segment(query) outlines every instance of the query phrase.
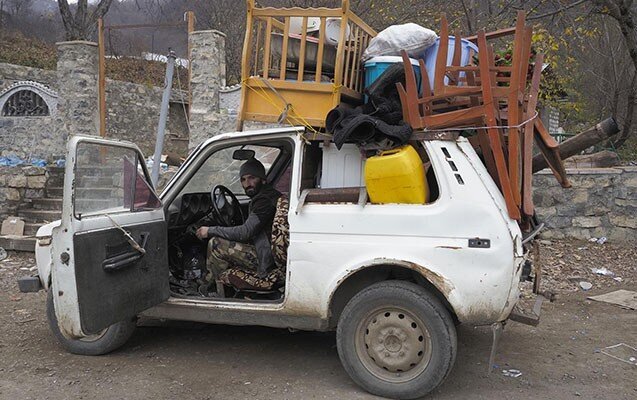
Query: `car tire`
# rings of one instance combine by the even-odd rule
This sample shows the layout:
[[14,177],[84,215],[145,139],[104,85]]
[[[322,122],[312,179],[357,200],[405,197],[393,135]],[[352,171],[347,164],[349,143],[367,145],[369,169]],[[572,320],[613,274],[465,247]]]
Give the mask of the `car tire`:
[[73,354],[94,356],[101,355],[111,352],[120,347],[131,337],[136,327],[136,319],[132,319],[115,323],[96,335],[90,335],[83,338],[72,338],[67,336],[60,330],[55,312],[52,290],[49,290],[47,295],[46,308],[46,313],[50,329],[58,341],[64,349]]
[[340,316],[337,328],[337,347],[339,356],[346,371],[355,382],[370,393],[388,398],[405,399],[419,398],[431,392],[443,382],[453,367],[457,348],[457,338],[453,319],[442,303],[423,287],[407,281],[385,281],[369,286],[354,296],[348,303]]

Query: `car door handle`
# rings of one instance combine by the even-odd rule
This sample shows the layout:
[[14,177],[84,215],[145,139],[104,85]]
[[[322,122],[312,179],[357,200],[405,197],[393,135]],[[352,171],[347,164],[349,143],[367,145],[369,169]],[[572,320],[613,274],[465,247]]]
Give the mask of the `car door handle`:
[[[103,270],[106,272],[112,272],[120,270],[132,265],[144,257],[145,253],[136,250],[125,253],[121,254],[105,259],[102,263]],[[145,232],[140,235],[141,239],[141,248],[145,249],[148,239],[149,233]]]

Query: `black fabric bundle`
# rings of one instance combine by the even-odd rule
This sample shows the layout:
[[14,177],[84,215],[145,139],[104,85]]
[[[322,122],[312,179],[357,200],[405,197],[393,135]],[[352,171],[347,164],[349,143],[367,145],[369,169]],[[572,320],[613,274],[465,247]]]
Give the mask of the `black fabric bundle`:
[[405,144],[409,139],[412,133],[412,128],[402,121],[402,108],[396,86],[397,81],[405,84],[404,66],[400,63],[391,66],[372,84],[365,91],[369,98],[369,103],[353,108],[344,105],[340,105],[330,111],[326,118],[326,130],[333,134],[333,141],[339,150],[345,142],[352,142],[360,145],[390,139],[396,146]]

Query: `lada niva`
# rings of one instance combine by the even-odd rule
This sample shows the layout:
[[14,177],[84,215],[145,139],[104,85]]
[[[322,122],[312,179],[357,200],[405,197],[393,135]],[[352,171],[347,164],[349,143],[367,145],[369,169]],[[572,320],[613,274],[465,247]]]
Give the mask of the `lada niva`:
[[[425,204],[373,204],[366,193],[361,164],[365,158],[339,156],[332,143],[310,138],[303,128],[280,128],[218,135],[197,146],[158,196],[150,181],[143,156],[135,144],[83,136],[69,138],[62,218],[38,230],[36,250],[38,277],[31,277],[31,290],[48,290],[47,313],[51,329],[63,347],[75,354],[100,355],[121,347],[133,332],[138,316],[219,324],[254,325],[303,330],[336,331],[338,354],[347,373],[361,386],[373,394],[398,398],[415,398],[430,392],[442,382],[452,369],[457,351],[456,325],[489,325],[507,320],[517,301],[525,256],[520,228],[508,215],[503,196],[466,138],[440,135],[412,143],[426,170],[429,199]],[[206,297],[195,290],[205,272],[206,244],[193,234],[201,224],[240,225],[248,200],[238,180],[239,167],[249,155],[265,164],[268,181],[288,198],[289,243],[282,281],[264,291],[227,286],[223,296]],[[343,155],[361,154],[344,148]]]

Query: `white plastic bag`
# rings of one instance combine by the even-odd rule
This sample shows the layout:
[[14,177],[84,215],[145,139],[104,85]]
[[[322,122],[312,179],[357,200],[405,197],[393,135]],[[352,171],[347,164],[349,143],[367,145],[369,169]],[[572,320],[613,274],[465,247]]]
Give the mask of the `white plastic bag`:
[[393,25],[378,33],[378,35],[371,40],[369,45],[363,54],[362,61],[379,56],[399,56],[401,50],[406,50],[410,57],[417,58],[422,58],[422,55],[426,49],[434,44],[437,37],[436,32],[413,23],[407,23],[400,25]]

